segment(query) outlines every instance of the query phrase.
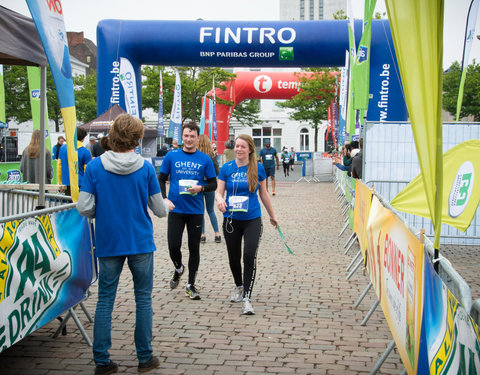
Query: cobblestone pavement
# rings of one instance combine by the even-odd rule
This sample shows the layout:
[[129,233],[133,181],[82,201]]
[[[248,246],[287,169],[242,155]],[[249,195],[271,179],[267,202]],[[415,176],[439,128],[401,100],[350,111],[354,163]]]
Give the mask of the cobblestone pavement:
[[[208,224],[207,243],[202,245],[198,283],[202,299],[192,302],[185,296],[183,287],[170,291],[168,284],[172,269],[166,245],[166,219],[154,219],[156,243],[154,293],[154,331],[153,348],[161,363],[159,368],[150,373],[159,374],[368,374],[392,338],[380,308],[375,311],[365,327],[359,325],[375,300],[372,290],[356,310],[353,305],[369,281],[360,270],[347,282],[345,269],[358,249],[357,245],[344,256],[344,245],[351,233],[349,229],[339,238],[343,222],[332,183],[294,183],[300,176],[292,174],[289,178],[279,178],[276,196],[272,200],[287,241],[295,255],[290,255],[285,249],[277,232],[264,220],[265,227],[258,254],[257,275],[252,301],[256,316],[241,316],[241,305],[228,302],[234,284],[230,271],[224,242],[217,244],[213,242],[213,232]],[[67,335],[52,339],[59,322],[54,321],[41,328],[0,355],[0,374],[94,374],[91,348],[87,346],[74,323],[70,321]],[[133,341],[133,329],[135,318],[134,298],[129,270],[125,267],[118,293],[113,317],[111,358],[119,364],[119,373],[137,373],[137,365]],[[470,284],[474,298],[479,298],[478,268],[479,247],[449,247],[443,252]],[[396,348],[380,369],[379,374],[399,374],[403,368]],[[96,285],[92,285],[92,296],[84,303],[93,316],[96,299]],[[79,308],[78,315],[91,338],[93,326]],[[184,235],[184,254],[188,254]]]

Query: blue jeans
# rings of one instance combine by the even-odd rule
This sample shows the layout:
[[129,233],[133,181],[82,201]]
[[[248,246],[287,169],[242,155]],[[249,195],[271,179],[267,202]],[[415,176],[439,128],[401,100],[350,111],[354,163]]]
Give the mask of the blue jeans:
[[[215,190],[211,192],[204,192],[205,207],[209,216],[211,224],[213,228],[215,233],[219,232],[218,224],[216,216],[214,209],[215,194]],[[205,232],[205,219],[203,219],[202,232],[203,235]]]
[[133,277],[136,311],[136,320],[134,336],[138,361],[142,363],[148,361],[152,355],[152,318],[153,312],[152,305],[153,271],[153,253],[98,258],[99,262],[98,297],[94,322],[94,333],[93,352],[94,360],[97,365],[109,364],[110,356],[108,351],[111,346],[111,323],[113,307],[115,299],[120,275],[126,258]]

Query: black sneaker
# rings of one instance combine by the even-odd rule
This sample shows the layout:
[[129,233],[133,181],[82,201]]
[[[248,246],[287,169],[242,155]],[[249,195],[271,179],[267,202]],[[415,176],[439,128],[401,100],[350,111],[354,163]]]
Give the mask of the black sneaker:
[[206,236],[201,236],[200,241],[202,243],[206,243]]
[[215,236],[215,243],[221,243],[221,236],[219,235],[220,236]]
[[106,375],[116,373],[118,370],[118,366],[115,362],[111,361],[108,364],[104,365],[96,365],[95,371],[95,375]]
[[172,277],[170,281],[170,288],[173,289],[177,288],[177,287],[179,284],[181,278],[185,271],[185,267],[182,265],[183,270],[181,271],[183,272],[179,273],[175,270],[174,271]]
[[152,355],[150,359],[146,362],[142,363],[139,363],[138,368],[138,372],[147,372],[153,369],[158,367],[160,363],[158,358],[157,357]]
[[187,286],[186,289],[185,295],[189,297],[190,299],[195,300],[199,300],[201,299],[199,294],[196,289],[194,285],[190,285],[192,286]]

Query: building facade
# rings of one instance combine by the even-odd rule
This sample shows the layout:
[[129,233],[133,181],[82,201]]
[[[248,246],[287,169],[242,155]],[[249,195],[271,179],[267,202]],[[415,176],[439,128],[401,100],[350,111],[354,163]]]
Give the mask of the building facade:
[[332,20],[334,14],[341,10],[343,10],[346,15],[347,7],[347,0],[279,0],[280,12],[280,20]]

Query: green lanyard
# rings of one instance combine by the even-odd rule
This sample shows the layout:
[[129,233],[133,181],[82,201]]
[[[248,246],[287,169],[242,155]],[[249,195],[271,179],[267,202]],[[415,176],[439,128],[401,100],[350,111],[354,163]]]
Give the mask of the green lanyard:
[[293,254],[293,252],[289,247],[286,242],[282,231],[280,228],[280,226],[277,226],[277,229],[280,236],[282,240],[287,251],[291,254]]

